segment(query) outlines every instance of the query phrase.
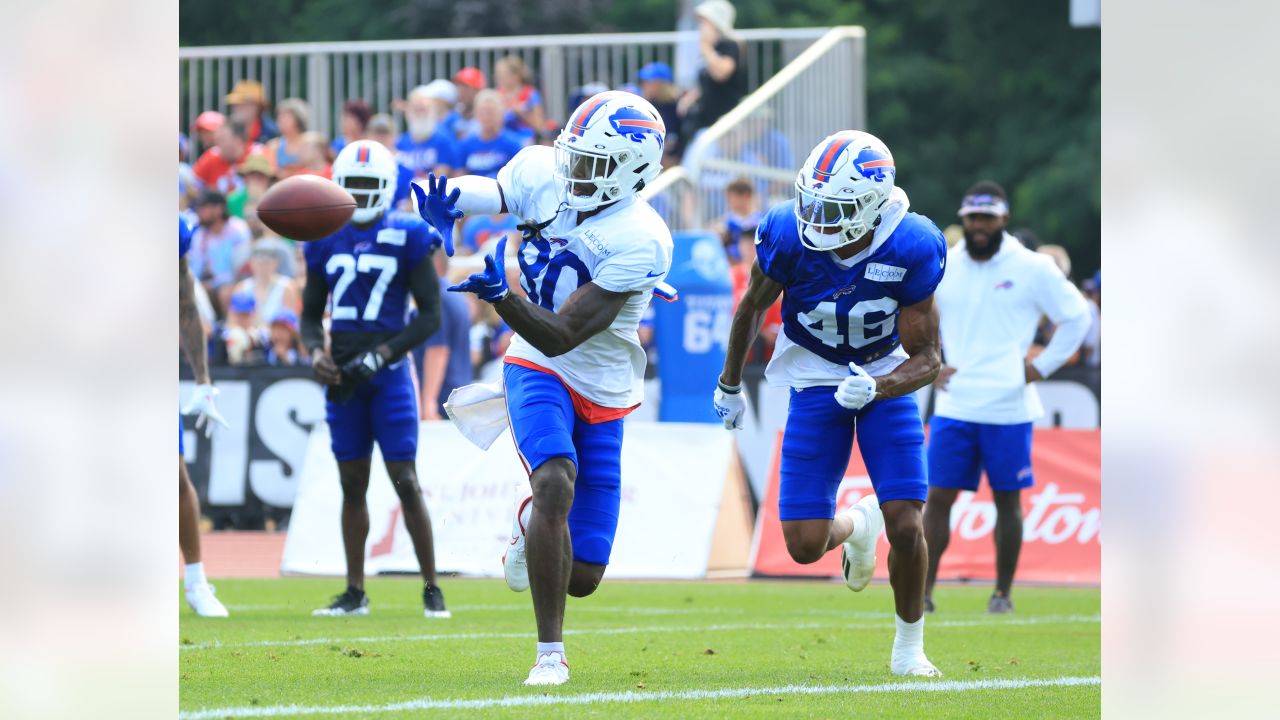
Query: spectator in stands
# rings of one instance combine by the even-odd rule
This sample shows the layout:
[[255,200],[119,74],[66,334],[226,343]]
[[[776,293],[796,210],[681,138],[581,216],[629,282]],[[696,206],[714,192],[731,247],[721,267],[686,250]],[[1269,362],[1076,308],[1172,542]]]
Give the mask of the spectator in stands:
[[311,111],[309,105],[303,100],[296,98],[288,98],[280,102],[277,108],[276,117],[280,135],[266,143],[267,157],[271,163],[276,177],[282,178],[301,173],[303,169],[301,158],[303,138],[309,127]]
[[231,365],[243,365],[256,364],[261,360],[262,332],[260,327],[256,326],[253,321],[255,302],[253,294],[237,293],[229,298],[227,318],[222,335],[228,361]]
[[1089,330],[1086,334],[1081,351],[1084,356],[1084,364],[1091,367],[1099,367],[1101,354],[1100,339],[1100,321],[1101,285],[1100,268],[1093,275],[1082,282],[1082,288],[1089,306],[1091,321]]
[[475,118],[478,131],[460,141],[456,155],[461,170],[468,174],[477,175],[496,179],[498,171],[510,161],[524,146],[523,138],[503,126],[504,109],[501,97],[496,91],[486,89],[477,94],[475,100]]
[[293,260],[292,264],[293,270],[290,280],[295,296],[301,298],[305,289],[306,281],[306,266],[304,248],[305,243],[295,242],[292,246],[291,251]]
[[247,159],[250,153],[263,151],[262,146],[249,143],[245,124],[234,121],[222,124],[214,134],[214,146],[201,155],[193,168],[193,172],[204,187],[225,194],[240,186],[241,180],[235,168]]
[[713,229],[720,234],[727,254],[731,263],[736,264],[746,262],[740,251],[740,241],[745,235],[754,245],[755,233],[762,216],[756,197],[756,189],[750,180],[744,177],[739,177],[730,183],[725,190],[727,214],[718,221]]
[[501,96],[506,110],[505,123],[507,128],[523,136],[530,142],[538,142],[546,133],[547,121],[540,92],[531,83],[530,73],[524,63],[518,56],[508,55],[497,62],[494,69],[495,87]]
[[[753,231],[738,234],[735,253],[740,260],[730,266],[730,277],[733,287],[735,311],[747,289],[752,268],[756,263],[755,232]],[[781,331],[783,322],[781,308],[783,298],[779,297],[766,313],[757,342],[748,352],[747,363],[765,363],[771,358],[778,336]],[[751,188],[751,184],[747,181],[746,188]],[[740,187],[740,193],[745,189]]]
[[310,131],[302,134],[300,150],[298,158],[299,164],[297,174],[309,174],[322,176],[327,179],[331,178],[331,166],[333,158],[330,154],[331,150],[324,135],[315,131]]
[[227,205],[230,215],[247,220],[255,239],[263,234],[263,227],[256,217],[256,206],[275,178],[271,164],[264,153],[251,153],[237,168],[243,182],[241,186],[227,195]]
[[[421,416],[422,420],[441,420],[444,416],[443,404],[453,389],[473,382],[473,373],[470,354],[471,309],[467,299],[458,294],[446,291],[447,283],[441,283],[441,323],[439,329],[428,339],[419,352],[414,352],[421,366],[422,390],[420,394]],[[448,272],[448,257],[440,252],[433,254],[438,276],[445,277]]]
[[659,113],[665,126],[666,134],[664,145],[664,166],[678,163],[680,152],[680,132],[682,119],[677,110],[679,94],[674,84],[674,76],[671,67],[661,62],[653,62],[642,67],[637,76],[640,86],[640,94],[648,100]]
[[248,226],[242,219],[231,216],[227,208],[225,196],[215,190],[208,190],[197,200],[197,213],[200,223],[193,231],[192,246],[189,256],[189,265],[196,278],[202,283],[219,308],[226,308],[238,270],[247,259],[250,249],[251,235]]
[[357,98],[344,102],[341,122],[340,135],[333,140],[330,147],[335,157],[348,143],[365,138],[372,113],[371,109],[364,100]]
[[214,145],[214,132],[225,123],[225,117],[222,113],[212,110],[199,113],[194,122],[194,132],[193,136],[194,146],[191,153],[191,157],[197,157]]
[[457,164],[454,157],[456,141],[441,124],[444,114],[442,107],[456,101],[456,91],[450,93],[441,83],[451,86],[447,81],[433,81],[430,85],[419,86],[413,89],[404,105],[408,129],[396,142],[397,160],[411,170],[415,178],[425,178],[431,171],[438,175],[448,175]]
[[1030,229],[1025,227],[1010,231],[1010,234],[1017,238],[1025,248],[1032,250],[1037,250],[1041,247],[1042,242],[1038,235]]
[[[198,193],[199,183],[189,162],[189,156],[190,146],[186,136],[180,133],[179,138],[179,210],[180,214],[185,214],[192,205]],[[195,223],[188,222],[189,227]]]
[[368,127],[368,138],[378,142],[397,156],[398,173],[396,191],[392,202],[393,208],[403,210],[411,209],[412,204],[410,197],[410,185],[414,177],[413,171],[404,164],[398,154],[394,123],[390,115],[384,114],[377,114],[371,117]]
[[224,98],[230,110],[230,119],[242,123],[247,127],[249,143],[265,143],[279,135],[279,131],[268,112],[263,89],[260,83],[252,80],[241,80],[235,84],[232,91]]
[[[1036,252],[1050,257],[1066,278],[1071,279],[1071,259],[1065,248],[1055,244],[1041,244],[1037,235],[1028,229],[1011,232],[1021,243],[1034,242]],[[1041,315],[1034,339],[1026,357],[1028,361],[1035,360],[1052,339],[1056,326],[1047,316]],[[1076,366],[1081,360],[1083,351],[1077,350],[1068,357],[1062,367]]]
[[309,361],[300,339],[298,315],[293,310],[282,309],[271,318],[269,328],[268,343],[265,353],[265,364],[273,366],[284,366],[307,365]]
[[473,67],[464,67],[454,74],[453,81],[456,89],[458,101],[455,106],[453,120],[448,129],[457,138],[462,138],[473,133],[476,129],[474,121],[474,102],[477,94],[488,87],[487,78],[479,68]]
[[289,278],[281,273],[281,268],[289,263],[290,247],[280,238],[264,238],[253,245],[249,260],[250,276],[237,284],[234,295],[250,295],[254,300],[255,304],[250,323],[256,327],[265,327],[269,321],[283,310],[301,312],[301,297],[293,286]]
[[694,133],[713,124],[739,103],[746,94],[747,82],[743,45],[734,31],[735,7],[727,0],[706,0],[693,9],[698,18],[700,38],[700,54],[704,64],[698,75],[698,87],[681,98],[680,104],[684,117],[682,128],[685,138],[692,138]]

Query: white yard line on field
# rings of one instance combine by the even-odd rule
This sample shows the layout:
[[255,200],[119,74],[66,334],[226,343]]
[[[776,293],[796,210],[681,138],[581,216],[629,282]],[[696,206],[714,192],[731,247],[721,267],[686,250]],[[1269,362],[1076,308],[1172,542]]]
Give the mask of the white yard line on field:
[[[699,609],[685,608],[639,607],[574,607],[572,611],[576,613],[606,613],[640,615],[685,615],[708,614],[741,614],[746,611],[741,608],[705,608]],[[489,611],[512,612],[531,612],[531,604],[525,604],[449,605],[450,610],[456,612],[485,612]],[[225,603],[229,609],[237,611],[292,610],[298,611],[304,610],[308,613],[314,608],[306,603],[285,604],[243,604]],[[422,604],[395,604],[371,603],[370,607],[374,610],[387,609],[391,610],[420,609]]]
[[[180,645],[180,651],[187,651],[255,647],[279,647],[365,643],[534,638],[534,632],[483,632],[479,633],[451,633],[404,635],[309,638],[222,643],[218,642]],[[713,631],[833,629],[879,629],[893,627],[885,622],[870,623],[800,623],[766,624],[757,623],[673,626],[644,626],[564,630],[564,634],[578,636],[686,632],[693,633]],[[931,621],[927,627],[958,627],[1098,623],[1101,617],[1097,615],[1069,615],[1025,618],[996,617],[980,620]]]
[[729,699],[759,696],[958,692],[992,690],[1015,690],[1043,687],[1094,686],[1101,684],[1100,676],[1075,677],[975,680],[917,680],[874,685],[800,685],[645,692],[639,691],[569,695],[521,695],[491,698],[463,699],[442,699],[422,698],[409,701],[379,705],[319,706],[282,705],[278,706],[217,708],[180,712],[179,720],[209,720],[225,718],[241,718],[344,714],[372,714],[393,712],[557,705],[583,705],[613,703],[642,703],[666,701]]

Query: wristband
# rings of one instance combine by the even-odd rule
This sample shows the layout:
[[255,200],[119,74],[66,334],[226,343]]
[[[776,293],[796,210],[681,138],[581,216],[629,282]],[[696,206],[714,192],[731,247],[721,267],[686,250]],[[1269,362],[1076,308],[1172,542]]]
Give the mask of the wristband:
[[742,387],[740,384],[735,386],[730,386],[718,380],[718,386],[721,391],[727,394],[738,394],[742,392]]

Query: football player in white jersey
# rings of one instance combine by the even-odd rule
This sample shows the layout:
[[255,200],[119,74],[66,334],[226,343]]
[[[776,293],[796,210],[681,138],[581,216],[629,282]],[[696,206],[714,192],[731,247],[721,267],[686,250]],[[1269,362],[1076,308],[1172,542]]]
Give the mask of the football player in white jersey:
[[647,100],[628,92],[612,91],[591,96],[574,113],[552,147],[526,147],[492,179],[468,175],[453,180],[450,194],[443,179],[428,178],[429,192],[413,186],[420,213],[450,240],[453,222],[463,214],[513,213],[524,236],[517,254],[524,297],[509,290],[505,269],[505,238],[485,261],[486,269],[448,290],[471,292],[492,305],[516,333],[504,361],[506,407],[519,455],[530,475],[531,497],[518,504],[512,540],[504,559],[507,582],[513,590],[531,589],[538,631],[538,651],[527,685],[560,685],[569,679],[562,632],[566,594],[584,598],[597,588],[609,560],[620,504],[622,418],[639,405],[646,357],[636,333],[640,319],[671,265],[672,239],[662,219],[637,193],[659,175],[665,131],[660,115]]
[[[745,407],[740,384],[744,361],[766,311],[783,292],[783,330],[765,373],[769,383],[792,388],[781,451],[779,513],[787,549],[796,563],[815,563],[830,550],[842,546],[844,580],[853,591],[865,589],[876,566],[875,548],[882,531],[889,537],[889,579],[894,591],[897,629],[889,665],[893,674],[936,677],[940,674],[923,652],[923,597],[927,558],[921,515],[927,487],[921,418],[912,393],[933,381],[940,368],[938,317],[932,297],[945,272],[946,245],[941,232],[928,218],[909,212],[907,195],[896,185],[894,157],[880,140],[865,132],[842,131],[827,138],[814,148],[796,178],[796,200],[777,204],[766,213],[757,230],[757,256],[748,288],[733,319],[724,369],[713,399],[726,428],[739,428]],[[836,495],[847,468],[855,435],[875,492],[847,511],[836,514]]]

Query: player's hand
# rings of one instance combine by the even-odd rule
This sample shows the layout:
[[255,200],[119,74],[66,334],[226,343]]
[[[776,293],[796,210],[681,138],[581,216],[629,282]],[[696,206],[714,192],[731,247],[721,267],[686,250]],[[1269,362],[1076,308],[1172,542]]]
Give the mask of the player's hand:
[[312,363],[313,374],[317,381],[325,385],[338,385],[341,381],[341,371],[328,353],[318,350],[313,354]]
[[745,400],[742,395],[741,386],[729,386],[720,382],[713,396],[713,402],[716,414],[721,418],[726,429],[743,429],[742,418],[745,411]]
[[668,302],[675,302],[678,298],[678,292],[676,288],[664,281],[660,281],[655,287],[653,291],[654,295]]
[[344,364],[341,369],[343,384],[357,385],[369,380],[386,365],[386,360],[381,353],[376,350],[370,350]]
[[936,389],[942,391],[946,391],[951,378],[956,372],[956,368],[944,364],[940,369],[938,374],[933,384]]
[[433,173],[429,173],[426,180],[429,192],[425,192],[418,183],[411,183],[411,189],[415,197],[419,214],[424,220],[437,229],[440,234],[446,255],[453,256],[454,252],[452,237],[455,221],[463,216],[463,211],[456,208],[456,203],[460,195],[460,189],[456,188],[451,193],[447,193],[447,177],[443,176],[438,177]]
[[198,431],[203,429],[206,438],[212,438],[215,422],[225,428],[230,426],[217,410],[214,404],[214,397],[219,393],[218,389],[211,384],[201,384],[196,386],[188,402],[181,412],[185,415],[197,414],[195,426]]
[[1029,359],[1025,363],[1025,367],[1024,371],[1026,384],[1045,379],[1044,377]]
[[859,410],[874,400],[876,393],[876,381],[860,367],[855,363],[850,363],[849,367],[853,374],[843,380],[837,388],[835,398],[840,405],[851,410]]
[[505,272],[505,250],[507,239],[504,235],[498,243],[493,254],[485,257],[485,271],[473,274],[466,280],[447,289],[451,292],[468,292],[475,293],[480,299],[493,304],[497,304],[507,297],[510,291]]

